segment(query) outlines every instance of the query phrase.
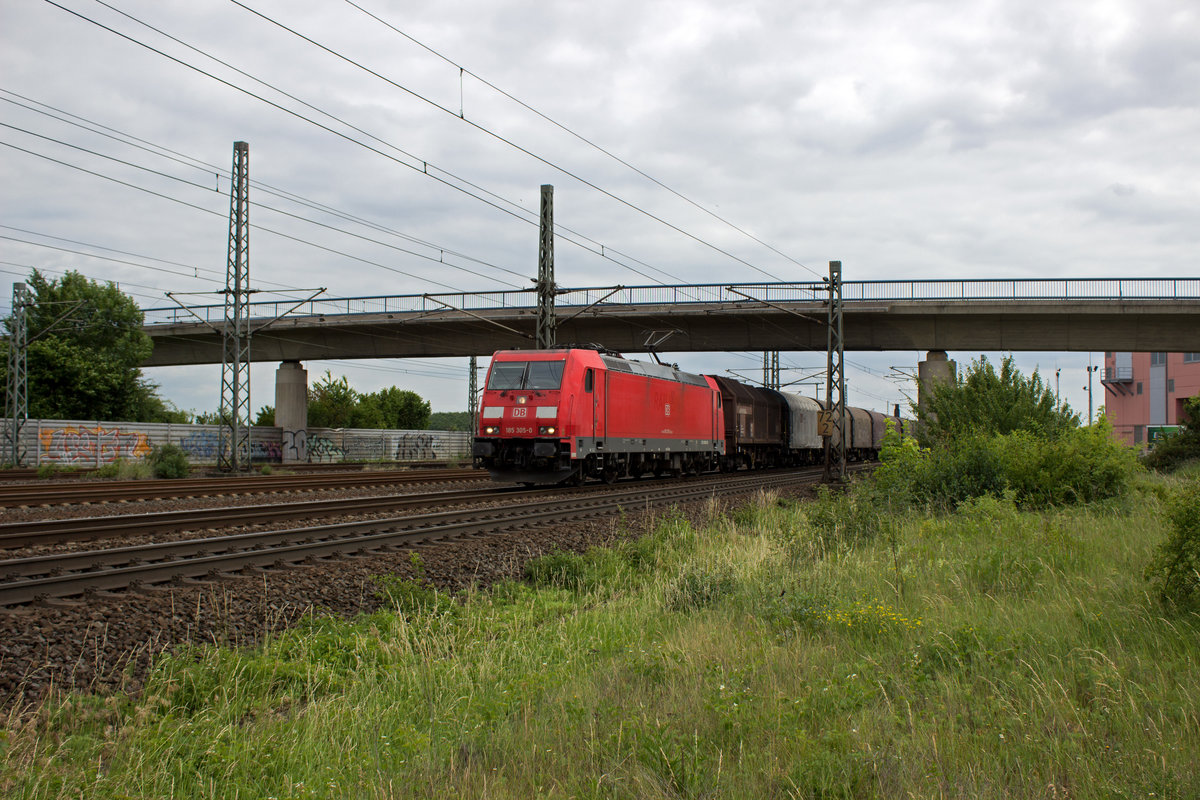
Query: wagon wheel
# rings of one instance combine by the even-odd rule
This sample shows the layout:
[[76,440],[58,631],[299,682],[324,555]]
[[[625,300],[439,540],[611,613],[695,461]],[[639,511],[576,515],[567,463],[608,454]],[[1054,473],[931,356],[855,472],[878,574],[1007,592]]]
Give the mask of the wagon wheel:
[[603,470],[601,476],[603,482],[610,485],[616,482],[618,475],[618,468],[614,465],[606,466]]

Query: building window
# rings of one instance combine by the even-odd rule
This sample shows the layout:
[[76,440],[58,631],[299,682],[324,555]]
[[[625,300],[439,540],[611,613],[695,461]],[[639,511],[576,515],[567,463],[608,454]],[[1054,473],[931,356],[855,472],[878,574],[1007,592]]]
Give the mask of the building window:
[[1142,441],[1143,435],[1143,426],[1134,426],[1133,432],[1134,436],[1134,443],[1139,445]]
[[1112,359],[1113,357],[1113,352],[1111,351],[1106,351],[1105,354],[1105,359]]
[[1200,352],[1189,352],[1183,354],[1183,361],[1186,363],[1200,363]]
[[1136,385],[1136,394],[1140,396],[1143,392],[1143,383],[1139,381]]
[[1151,353],[1150,366],[1162,366],[1166,365],[1166,358],[1167,354],[1164,352],[1160,352],[1156,353]]
[[1173,378],[1167,380],[1167,390],[1168,394],[1174,393],[1175,389],[1175,381]]

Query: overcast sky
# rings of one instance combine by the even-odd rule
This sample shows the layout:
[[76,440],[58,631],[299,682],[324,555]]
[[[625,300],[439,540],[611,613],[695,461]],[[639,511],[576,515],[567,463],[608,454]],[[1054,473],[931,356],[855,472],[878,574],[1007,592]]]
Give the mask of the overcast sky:
[[[163,292],[215,292],[225,284],[232,142],[250,142],[252,284],[266,292],[326,287],[331,297],[525,287],[536,273],[538,186],[555,185],[556,261],[560,286],[812,279],[841,259],[846,280],[904,278],[1196,276],[1200,236],[1200,6],[1193,0],[926,2],[611,2],[251,0],[185,2],[0,0],[0,312],[9,313],[12,283],[36,267],[55,278],[68,269],[121,284],[145,309],[170,305]],[[465,360],[306,363],[312,381],[327,369],[367,391],[394,384],[420,391],[439,411],[465,408]],[[881,409],[911,389],[887,377],[893,365],[912,372],[922,353],[848,354],[850,401]],[[147,370],[166,397],[184,409],[213,410],[219,402],[219,366]],[[1063,397],[1086,415],[1085,366],[1101,354],[1021,353],[1019,365],[1061,377]],[[678,355],[685,369],[761,375],[761,355]],[[273,404],[273,363],[254,368],[252,405]],[[824,353],[784,353],[785,366],[823,367]],[[371,227],[269,193],[288,193],[367,222]],[[951,353],[961,364],[980,354]]]

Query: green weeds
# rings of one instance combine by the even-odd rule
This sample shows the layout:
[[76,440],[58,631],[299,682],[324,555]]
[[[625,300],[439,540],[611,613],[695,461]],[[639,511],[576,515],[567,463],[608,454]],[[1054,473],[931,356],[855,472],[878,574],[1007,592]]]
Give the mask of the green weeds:
[[416,797],[577,798],[1192,797],[1200,794],[1200,699],[1193,667],[1200,656],[1200,618],[1184,611],[1165,616],[1140,577],[1168,526],[1192,532],[1195,483],[1159,484],[1143,476],[1130,502],[1029,510],[1012,494],[974,498],[949,511],[873,510],[855,490],[796,505],[767,496],[703,527],[671,515],[645,536],[583,553],[554,553],[529,563],[525,580],[452,596],[429,587],[420,558],[413,559],[414,580],[379,577],[380,611],[350,620],[313,616],[254,649],[191,647],[160,658],[140,697],[75,696],[49,701],[32,718],[11,718],[0,744],[0,791],[13,798],[124,797]]

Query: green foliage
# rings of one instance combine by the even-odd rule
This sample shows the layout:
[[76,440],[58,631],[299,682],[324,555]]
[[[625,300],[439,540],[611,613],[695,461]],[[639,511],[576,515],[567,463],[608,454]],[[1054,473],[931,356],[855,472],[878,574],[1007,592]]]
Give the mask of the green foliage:
[[264,405],[259,409],[255,418],[252,424],[255,426],[275,427],[275,410],[273,406],[268,406]]
[[[187,415],[155,395],[157,386],[143,378],[139,366],[153,350],[150,338],[141,330],[143,315],[135,302],[112,283],[100,284],[72,271],[57,280],[48,280],[35,269],[27,281],[35,303],[27,312],[28,337],[27,366],[29,413],[34,418],[156,422],[184,422]],[[6,381],[0,381],[0,396],[5,392]],[[11,330],[12,318],[5,319],[5,327]]]
[[791,530],[785,537],[785,546],[793,560],[805,561],[834,555],[860,543],[872,540],[886,529],[889,500],[866,481],[860,481],[845,490],[833,490],[823,486],[818,489],[817,496],[803,507],[804,527]]
[[1036,371],[1026,379],[1016,367],[1012,356],[1005,356],[999,374],[985,356],[973,362],[967,374],[955,383],[936,387],[926,409],[918,409],[924,443],[931,446],[945,443],[972,433],[988,435],[1028,431],[1044,437],[1054,438],[1078,426],[1080,418],[1066,405],[1057,403],[1053,393]]
[[378,413],[381,428],[404,430],[425,430],[431,415],[430,404],[413,391],[400,389],[392,386],[364,396],[360,402],[366,406],[373,407]]
[[471,432],[471,414],[467,411],[457,411],[453,412],[431,412],[426,429],[431,430],[462,431]]
[[155,477],[171,479],[186,478],[189,474],[189,463],[187,454],[180,446],[169,443],[154,447],[147,457],[146,462]]
[[1169,497],[1167,501],[1167,515],[1171,528],[1165,541],[1161,544],[1146,571],[1146,575],[1159,597],[1168,605],[1183,609],[1200,609],[1200,482],[1194,482]]
[[350,386],[346,377],[334,378],[328,369],[323,377],[310,385],[308,395],[308,423],[309,427],[350,428],[359,427],[360,418],[356,412],[360,395]]
[[204,412],[194,413],[192,421],[195,424],[217,425],[221,424],[220,412],[214,411],[212,412]]
[[113,461],[91,472],[95,477],[125,480],[140,480],[152,477],[152,469],[145,460],[134,460],[122,458],[118,458]]
[[1027,429],[1003,434],[988,434],[970,430],[932,449],[921,449],[910,439],[901,439],[891,431],[885,438],[876,475],[867,484],[897,507],[929,505],[949,509],[972,497],[1010,495],[1023,507],[1044,507],[1104,499],[1122,495],[1139,469],[1133,452],[1113,440],[1110,424],[1104,418],[1090,427],[1065,429],[1053,438]]
[[389,387],[373,393],[360,393],[350,386],[346,377],[336,378],[327,370],[324,376],[309,387],[308,421],[309,427],[424,430],[430,415],[430,405],[415,392]]
[[1188,462],[1200,460],[1200,395],[1188,399],[1184,406],[1180,429],[1164,440],[1157,443],[1143,458],[1143,463],[1153,469],[1166,472],[1174,471]]
[[685,568],[667,588],[665,602],[667,608],[674,611],[688,612],[713,605],[736,591],[739,582],[728,564],[711,567],[704,567],[692,564]]

